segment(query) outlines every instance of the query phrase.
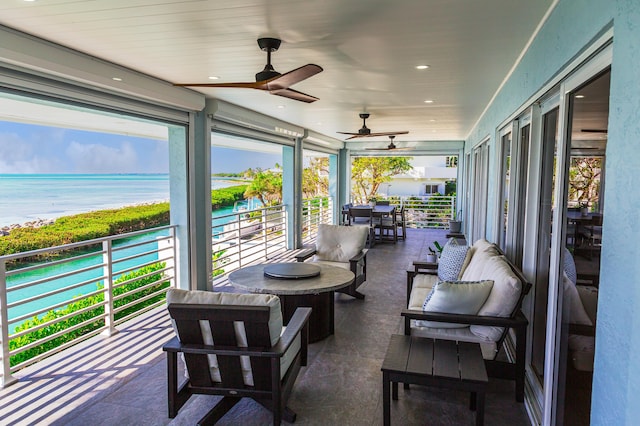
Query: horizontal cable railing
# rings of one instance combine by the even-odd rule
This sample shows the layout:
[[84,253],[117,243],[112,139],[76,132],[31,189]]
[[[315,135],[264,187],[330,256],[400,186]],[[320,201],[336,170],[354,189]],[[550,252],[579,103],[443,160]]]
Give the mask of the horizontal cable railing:
[[313,241],[314,241],[317,234],[319,224],[333,222],[333,199],[330,197],[321,197],[305,200],[303,202],[302,227],[302,238],[304,244],[308,244]]
[[2,385],[6,386],[15,380],[10,375],[16,371],[99,333],[110,335],[118,332],[115,326],[133,317],[163,304],[166,290],[175,284],[175,226],[165,226],[135,232],[4,256],[0,256],[0,306]]
[[381,198],[389,200],[392,205],[400,206],[404,206],[405,210],[406,227],[417,228],[446,229],[449,225],[449,220],[455,220],[456,216],[456,196],[451,196],[433,195],[431,196],[390,196],[386,198]]
[[[213,218],[215,223],[227,223],[223,225],[213,226],[212,239],[212,267],[213,287],[226,284],[226,279],[222,276],[245,266],[272,259],[281,255],[287,250],[286,210],[284,205],[278,205],[250,210],[244,210]],[[304,243],[315,240],[318,224],[323,223],[331,223],[333,219],[332,212],[333,200],[329,197],[322,197],[303,201],[303,239]]]

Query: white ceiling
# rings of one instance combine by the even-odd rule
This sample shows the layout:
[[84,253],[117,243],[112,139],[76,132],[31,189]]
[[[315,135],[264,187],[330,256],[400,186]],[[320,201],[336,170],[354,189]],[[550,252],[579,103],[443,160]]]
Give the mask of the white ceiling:
[[[338,138],[337,131],[357,132],[362,123],[357,114],[365,111],[372,114],[366,125],[375,132],[409,130],[409,135],[399,136],[396,141],[462,140],[466,137],[512,68],[553,1],[545,0],[184,0],[42,0],[30,1],[13,0],[0,2],[0,24],[22,31],[171,82],[210,82],[208,76],[220,76],[219,82],[253,81],[266,62],[266,54],[259,50],[255,39],[265,36],[282,38],[283,44],[271,59],[275,69],[283,73],[307,63],[316,63],[325,71],[296,85],[294,89],[319,97],[319,102],[307,104],[249,89],[201,89],[202,93]],[[419,64],[429,64],[428,70],[416,70]]]

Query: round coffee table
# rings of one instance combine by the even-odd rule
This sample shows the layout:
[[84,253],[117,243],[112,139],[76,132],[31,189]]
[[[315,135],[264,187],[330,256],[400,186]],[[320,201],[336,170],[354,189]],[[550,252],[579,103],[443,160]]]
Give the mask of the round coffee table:
[[229,282],[236,288],[253,293],[259,293],[274,294],[280,297],[284,323],[287,324],[297,307],[312,307],[312,312],[309,322],[309,341],[313,343],[323,339],[334,333],[334,291],[352,284],[355,277],[351,271],[339,267],[317,264],[320,268],[320,274],[316,277],[293,279],[278,279],[265,276],[264,268],[270,264],[260,264],[239,269],[229,274]]

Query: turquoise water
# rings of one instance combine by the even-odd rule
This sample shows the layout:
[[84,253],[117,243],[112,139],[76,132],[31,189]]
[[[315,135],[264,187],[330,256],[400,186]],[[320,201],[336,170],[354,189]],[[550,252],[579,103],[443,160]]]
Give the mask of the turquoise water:
[[[116,208],[128,205],[169,199],[169,175],[0,175],[0,226],[16,223],[22,223],[39,218],[52,218],[106,208]],[[71,271],[96,266],[78,275],[49,280],[41,284],[7,293],[9,303],[42,294],[80,282],[89,281],[89,284],[9,309],[9,319],[15,318],[64,301],[76,296],[97,290],[98,278],[104,273],[99,265],[102,261],[101,254],[90,257],[7,277],[7,288],[24,283],[56,276]],[[146,244],[113,253],[116,260],[139,253],[157,249],[156,237],[169,234],[166,230],[114,242],[114,247],[146,241]],[[123,270],[158,259],[155,253],[116,264],[116,270]],[[214,230],[220,230],[229,219],[217,219],[215,217],[233,213],[233,206],[212,212]],[[212,178],[212,188],[216,189],[239,184],[225,179]],[[11,331],[19,324],[12,324]]]
[[[142,203],[164,201],[169,200],[169,174],[0,174],[0,227],[15,224],[20,224],[39,219],[51,219],[95,210],[115,208]],[[223,178],[212,178],[212,190],[239,184]]]

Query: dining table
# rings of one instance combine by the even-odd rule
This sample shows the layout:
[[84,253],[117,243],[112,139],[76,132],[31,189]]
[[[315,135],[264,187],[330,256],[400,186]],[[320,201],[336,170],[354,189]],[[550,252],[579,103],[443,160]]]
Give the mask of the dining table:
[[[250,293],[273,294],[280,297],[284,324],[288,323],[298,307],[311,307],[312,311],[309,321],[309,342],[313,343],[326,338],[334,333],[334,292],[349,285],[354,281],[355,275],[350,270],[331,265],[300,263],[289,263],[261,264],[241,268],[230,273],[228,277],[230,284],[239,289]],[[316,268],[318,273],[308,274],[298,274],[294,272],[302,268]],[[275,275],[271,272],[275,267],[279,270]],[[293,270],[294,274],[288,274],[286,270]]]
[[353,209],[372,209],[373,216],[388,216],[395,213],[396,206],[388,205],[377,205],[373,206],[367,205],[355,205],[350,207]]

